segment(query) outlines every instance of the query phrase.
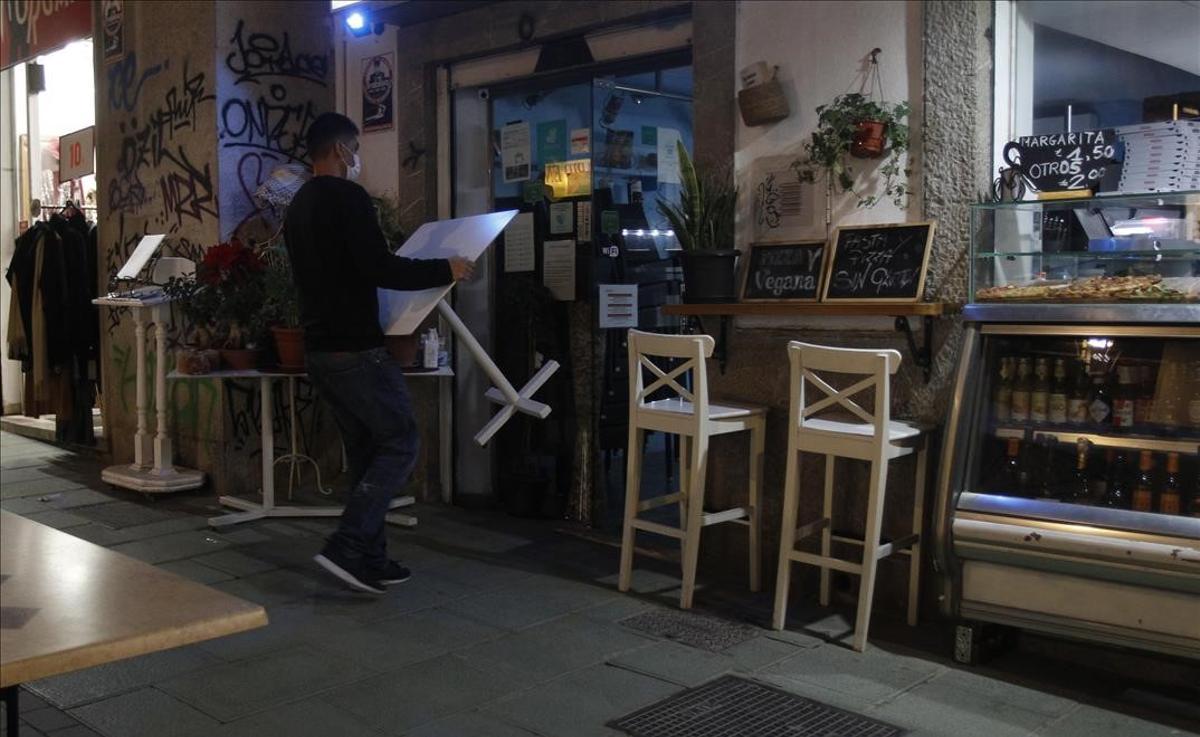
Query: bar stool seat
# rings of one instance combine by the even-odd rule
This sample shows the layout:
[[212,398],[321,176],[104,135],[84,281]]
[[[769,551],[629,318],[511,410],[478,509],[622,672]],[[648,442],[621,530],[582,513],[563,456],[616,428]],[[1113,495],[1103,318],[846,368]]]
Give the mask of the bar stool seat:
[[[874,424],[858,423],[834,420],[812,419],[805,422],[806,434],[813,435],[825,434],[837,436],[839,441],[845,440],[844,436],[850,435],[851,443],[860,438],[873,441],[875,432]],[[888,442],[895,443],[917,437],[925,431],[923,427],[904,421],[890,420],[887,426]],[[900,449],[887,447],[889,453]],[[899,453],[896,457],[906,453]]]
[[[712,337],[662,335],[630,330],[628,340],[630,399],[627,484],[619,581],[619,590],[627,591],[631,583],[635,533],[641,530],[681,540],[683,577],[679,606],[690,609],[693,601],[701,528],[726,521],[743,524],[749,528],[750,587],[753,592],[760,588],[759,516],[766,413],[764,408],[727,403],[713,404],[709,402],[705,359],[711,356],[714,345]],[[750,432],[749,487],[747,504],[717,511],[706,511],[703,505],[710,437],[745,431]],[[648,430],[679,436],[680,458],[679,491],[644,500],[640,496],[643,439]],[[679,504],[680,527],[640,518],[639,513],[671,504]],[[648,396],[665,389],[675,393],[673,397],[649,400]],[[644,374],[648,373],[654,377],[647,386]],[[661,359],[679,362],[673,367]],[[687,385],[686,376],[691,375],[691,389]]]
[[[709,404],[707,416],[708,421],[718,421],[736,419],[765,413],[765,408],[727,404]],[[641,410],[642,414],[661,413],[692,415],[695,411],[694,405],[690,402],[678,397],[656,400],[644,404]]]
[[[890,418],[890,376],[898,370],[901,359],[898,351],[832,348],[792,341],[788,346],[791,369],[791,389],[782,528],[773,627],[781,630],[785,624],[792,565],[793,561],[821,568],[820,601],[824,607],[829,603],[831,569],[861,576],[852,648],[861,652],[866,645],[878,561],[895,554],[909,555],[908,624],[915,625],[917,617],[928,427]],[[866,496],[866,523],[862,538],[833,533],[835,459],[841,457],[870,462],[869,487]],[[911,534],[885,544],[881,534],[889,460],[916,453],[917,459]],[[821,516],[804,524],[798,524],[801,451],[825,455],[824,497]],[[862,551],[859,561],[832,556],[833,542],[858,546]],[[796,550],[796,541],[821,534],[820,554]],[[863,378],[840,390],[830,385],[820,373]],[[854,397],[869,391],[874,393],[874,411],[868,412]],[[810,384],[825,396],[809,401],[807,388]],[[827,410],[839,412],[838,420],[815,416]],[[842,420],[844,414],[858,420]]]

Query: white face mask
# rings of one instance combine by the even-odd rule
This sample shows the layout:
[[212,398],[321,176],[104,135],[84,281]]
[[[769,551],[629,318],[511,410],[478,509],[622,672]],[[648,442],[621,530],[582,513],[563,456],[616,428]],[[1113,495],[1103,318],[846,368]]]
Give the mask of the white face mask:
[[346,177],[349,181],[357,181],[361,173],[362,167],[361,158],[357,152],[352,152],[344,145],[339,143],[343,150],[352,156],[352,163],[347,166]]

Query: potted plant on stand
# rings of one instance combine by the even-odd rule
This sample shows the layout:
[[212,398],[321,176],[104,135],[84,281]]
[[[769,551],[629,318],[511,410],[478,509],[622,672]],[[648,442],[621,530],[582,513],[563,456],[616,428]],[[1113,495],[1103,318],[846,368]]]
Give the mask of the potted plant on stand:
[[[910,172],[904,165],[902,155],[909,149],[909,128],[905,121],[909,113],[908,102],[892,104],[881,101],[877,102],[860,93],[848,93],[834,98],[831,104],[817,106],[818,126],[804,147],[804,156],[791,164],[801,182],[815,183],[818,174],[823,174],[827,184],[827,223],[831,205],[828,201],[835,185],[843,192],[855,194],[858,207],[873,207],[882,196],[889,198],[899,207],[903,207],[908,193],[907,176]],[[881,195],[864,195],[855,190],[856,175],[847,157],[885,159],[878,171],[884,176]]]
[[237,370],[253,369],[257,366],[267,327],[264,310],[266,291],[266,264],[255,251],[245,246],[237,239],[208,248],[196,272],[196,280],[201,287],[211,291],[216,304],[213,320],[218,336],[222,361],[229,368]]
[[164,294],[172,300],[172,309],[178,305],[183,320],[180,329],[181,348],[176,351],[175,369],[181,373],[192,375],[212,372],[220,369],[220,356],[216,346],[217,331],[215,321],[219,298],[215,290],[199,283],[194,273],[181,277],[171,277],[164,286]]
[[677,146],[681,183],[680,200],[678,204],[664,200],[658,201],[658,210],[669,221],[682,249],[681,255],[684,278],[684,301],[692,303],[704,302],[711,303],[736,301],[736,261],[738,253],[734,246],[733,226],[736,203],[736,191],[728,171],[698,171],[683,144],[679,142]]
[[263,311],[273,337],[280,368],[284,371],[303,372],[305,366],[304,357],[304,331],[300,324],[300,307],[288,254],[281,244],[266,250],[265,257],[267,268],[265,279],[265,305]]

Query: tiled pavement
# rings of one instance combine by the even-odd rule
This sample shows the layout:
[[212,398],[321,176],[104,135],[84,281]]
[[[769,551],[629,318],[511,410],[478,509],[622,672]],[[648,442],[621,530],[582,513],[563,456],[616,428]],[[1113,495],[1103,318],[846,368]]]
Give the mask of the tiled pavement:
[[[149,501],[99,484],[97,460],[3,433],[0,437],[0,506],[268,607],[271,625],[260,630],[29,684],[23,696],[23,735],[62,737],[353,737],[357,735],[409,735],[413,737],[579,737],[614,734],[606,721],[729,671],[908,728],[912,735],[958,737],[1154,737],[1200,730],[1200,712],[1178,702],[1200,703],[1200,693],[1182,686],[1166,709],[1159,702],[1124,698],[1126,683],[1113,676],[1090,674],[1026,653],[1019,667],[960,668],[946,659],[942,626],[917,632],[877,623],[869,652],[859,655],[821,636],[838,617],[815,612],[807,631],[772,632],[756,628],[751,638],[717,653],[659,639],[621,624],[622,619],[651,609],[673,607],[678,583],[671,568],[640,560],[634,595],[615,591],[615,549],[554,531],[553,525],[437,507],[419,508],[416,530],[391,530],[392,546],[416,571],[413,580],[379,599],[344,592],[315,570],[309,560],[333,522],[273,520],[211,532],[204,521],[216,508],[207,491]],[[731,614],[759,626],[766,621],[767,597],[707,590],[697,598],[729,617],[728,600],[749,602]]]

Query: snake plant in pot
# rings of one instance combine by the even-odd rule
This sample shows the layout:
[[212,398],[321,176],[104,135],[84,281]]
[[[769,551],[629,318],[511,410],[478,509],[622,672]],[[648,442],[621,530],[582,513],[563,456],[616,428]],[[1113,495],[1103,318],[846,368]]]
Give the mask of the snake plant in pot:
[[728,170],[698,170],[684,146],[680,141],[677,145],[681,183],[679,204],[662,200],[658,201],[658,211],[669,221],[682,249],[681,257],[684,277],[684,301],[692,303],[714,303],[736,301],[736,261],[738,253],[734,246],[734,219],[736,203],[736,191]]

